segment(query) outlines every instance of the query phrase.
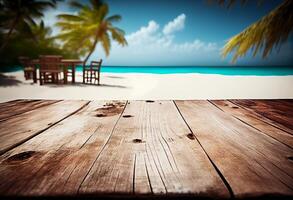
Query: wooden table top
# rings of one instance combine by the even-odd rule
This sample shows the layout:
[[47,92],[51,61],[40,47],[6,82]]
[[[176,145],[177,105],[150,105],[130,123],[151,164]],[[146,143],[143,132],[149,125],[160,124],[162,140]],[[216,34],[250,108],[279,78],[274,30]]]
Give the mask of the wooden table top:
[[275,197],[293,197],[293,100],[242,100],[146,101],[73,101],[39,100],[16,100],[0,104],[0,196],[61,196],[90,195],[108,197],[119,196],[130,197],[137,196],[175,197],[200,197],[221,198],[266,197],[271,194]]
[[[66,63],[67,63],[82,64],[84,61],[77,59],[62,59],[61,62]],[[37,64],[41,61],[38,59],[33,59],[32,62],[36,64]]]
[[77,59],[62,59],[61,62],[68,63],[82,64],[84,61]]

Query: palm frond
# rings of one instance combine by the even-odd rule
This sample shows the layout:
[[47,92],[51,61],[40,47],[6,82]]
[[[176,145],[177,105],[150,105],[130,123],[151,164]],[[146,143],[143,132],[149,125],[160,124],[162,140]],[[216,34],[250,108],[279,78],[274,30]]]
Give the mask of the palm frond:
[[83,8],[83,4],[79,3],[81,2],[75,1],[71,1],[70,0],[69,5],[74,8],[81,9]]
[[121,18],[123,18],[119,15],[115,15],[111,16],[107,18],[106,17],[106,21],[113,23],[113,22],[117,22],[121,21]]
[[58,21],[56,25],[61,28],[61,32],[57,37],[63,42],[63,48],[68,49],[74,49],[74,51],[80,55],[87,55],[85,60],[87,60],[93,52],[96,47],[97,42],[101,44],[107,56],[109,55],[111,46],[111,42],[109,34],[111,33],[112,38],[122,45],[126,45],[127,43],[124,36],[124,32],[122,30],[112,26],[112,22],[116,22],[121,20],[121,17],[118,15],[114,15],[110,17],[106,17],[109,13],[109,8],[107,4],[101,1],[97,0],[91,0],[89,4],[82,4],[76,1],[72,1],[71,4],[73,4],[80,9],[76,15],[69,15],[65,14],[61,15],[58,15]]
[[127,45],[127,42],[125,38],[125,34],[124,31],[116,27],[112,27],[108,29],[110,30],[112,37],[112,39],[118,42],[120,45],[125,46]]
[[58,16],[57,14],[57,19],[63,20],[66,21],[75,22],[79,22],[83,20],[84,19],[80,17],[80,16],[68,14],[59,14]]
[[290,33],[291,33],[293,25],[293,0],[285,0],[281,5],[258,21],[250,26],[240,33],[230,38],[224,47],[222,53],[223,57],[226,57],[228,54],[233,52],[234,54],[232,62],[236,62],[238,58],[245,55],[252,48],[254,57],[262,48],[263,50],[262,55],[264,59],[270,53],[272,49],[287,40]]
[[102,4],[99,9],[99,12],[98,10],[100,20],[104,20],[106,16],[109,12],[109,8],[107,4]]
[[102,38],[100,39],[101,43],[107,57],[109,55],[111,46],[110,38],[108,33],[104,33],[106,34],[103,34]]

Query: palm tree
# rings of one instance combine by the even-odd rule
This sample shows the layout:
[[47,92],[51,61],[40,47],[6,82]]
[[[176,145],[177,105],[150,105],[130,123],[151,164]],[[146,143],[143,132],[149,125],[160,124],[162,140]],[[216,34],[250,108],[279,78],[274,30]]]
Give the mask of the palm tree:
[[[242,56],[245,56],[248,51],[252,49],[253,51],[253,57],[262,50],[263,52],[262,54],[263,58],[266,58],[273,48],[278,46],[287,40],[292,30],[293,26],[293,0],[284,0],[278,7],[273,10],[267,15],[248,27],[240,33],[234,36],[228,40],[223,49],[222,54],[225,58],[229,53],[234,52],[232,62],[236,62],[237,59]],[[231,6],[237,1],[235,0],[216,0],[220,4],[227,4],[227,8]],[[249,0],[241,0],[242,3],[245,3]],[[260,4],[263,2],[259,0]]]
[[6,46],[14,30],[16,30],[17,26],[21,24],[22,27],[26,27],[26,29],[29,29],[31,24],[35,25],[35,18],[43,17],[43,11],[48,8],[56,6],[58,0],[36,1],[38,0],[0,0],[0,9],[1,7],[0,16],[0,20],[1,34],[5,34],[4,41],[0,48],[1,52]]
[[55,38],[50,36],[52,32],[52,29],[44,24],[43,20],[38,24],[32,25],[31,28],[31,32],[33,36],[33,39],[38,43],[42,43],[47,45],[45,46],[54,46],[55,44]]
[[100,42],[107,56],[109,55],[111,45],[110,34],[111,34],[112,39],[116,41],[123,46],[128,44],[124,36],[125,35],[124,31],[112,25],[113,22],[117,22],[121,20],[121,16],[119,15],[107,16],[109,12],[108,5],[98,0],[91,0],[89,5],[80,4],[80,3],[76,1],[72,1],[71,4],[74,7],[79,9],[79,13],[75,15],[65,14],[58,15],[59,22],[57,22],[57,26],[61,27],[61,33],[59,37],[64,43],[64,48],[69,49],[76,52],[81,55],[87,55],[84,62],[85,65],[91,55],[95,49],[97,44]]

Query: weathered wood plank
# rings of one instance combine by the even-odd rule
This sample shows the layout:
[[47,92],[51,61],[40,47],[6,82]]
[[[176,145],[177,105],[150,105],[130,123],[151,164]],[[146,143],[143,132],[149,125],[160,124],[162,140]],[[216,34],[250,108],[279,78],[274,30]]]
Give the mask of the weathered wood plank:
[[211,102],[213,103],[225,112],[226,112],[232,115],[236,118],[251,126],[256,129],[261,133],[267,134],[269,136],[287,145],[292,148],[293,148],[293,136],[284,131],[273,126],[261,120],[257,117],[251,111],[244,109],[229,101],[225,100],[212,100]]
[[0,108],[5,107],[8,105],[12,105],[22,101],[31,101],[27,99],[15,99],[17,100],[13,100],[5,102],[0,103]]
[[221,172],[232,189],[235,197],[242,197],[264,195],[293,195],[293,169],[292,162],[287,158],[293,154],[292,149],[275,140],[260,133],[253,128],[222,111],[207,101],[175,101],[184,118],[207,153],[213,162]]
[[1,154],[22,143],[34,136],[38,134],[42,131],[50,127],[54,124],[65,118],[71,114],[77,111],[89,102],[85,101],[63,101],[45,107],[18,115],[16,117],[0,122],[0,154]]
[[[264,121],[291,134],[293,134],[293,102],[284,100],[280,101],[264,100],[232,100],[230,101],[238,105],[255,113],[255,115]],[[283,103],[283,102],[287,102],[288,103]]]
[[25,104],[29,102],[34,102],[39,100],[34,100],[22,99],[24,100],[20,99],[18,100],[10,101],[2,103],[0,103],[0,110],[1,112],[9,110],[14,106],[22,104]]
[[16,103],[15,105],[11,106],[4,107],[2,110],[0,107],[0,122],[3,121],[20,114],[31,111],[38,108],[56,103],[60,101],[56,100],[29,100],[31,101],[27,101]]
[[[0,157],[0,185],[0,194],[5,195],[31,195],[35,196],[44,195],[76,195],[83,180],[91,168],[95,160],[106,144],[118,119],[124,108],[124,102],[115,102],[93,101],[78,112],[19,146],[6,153]],[[19,156],[23,153],[28,154],[32,151],[31,155],[25,156]]]
[[[231,102],[213,101],[214,105],[205,101],[176,101],[178,108],[185,119],[183,120],[175,105],[170,101],[157,101],[153,102],[131,101],[123,113],[126,117],[120,117],[124,108],[124,103],[118,103],[92,102],[76,113],[54,125],[50,124],[46,129],[41,124],[47,124],[46,117],[60,116],[68,111],[64,107],[70,107],[71,103],[45,110],[61,102],[21,114],[0,123],[0,142],[9,141],[9,134],[19,140],[18,134],[26,136],[30,134],[28,130],[38,131],[41,126],[43,132],[30,139],[26,138],[21,144],[0,156],[0,195],[47,195],[51,195],[118,194],[144,195],[153,194],[169,194],[174,195],[186,194],[198,196],[221,197],[228,197],[229,194],[222,179],[226,180],[237,197],[254,196],[271,194],[292,195],[293,182],[292,157],[292,149],[279,142],[290,146],[290,141],[284,138],[282,134],[286,134],[290,138],[289,134],[267,123],[278,123],[249,110],[238,108]],[[275,111],[289,105],[287,101],[282,105],[274,106]],[[27,122],[34,119],[33,128]],[[187,122],[194,134],[189,130],[184,120]],[[221,177],[216,173],[215,168],[220,172]]]
[[83,194],[94,193],[108,193],[112,194],[117,193],[141,195],[154,194],[189,194],[197,196],[225,197],[229,196],[228,190],[200,146],[194,139],[172,101],[157,101],[153,102],[137,101],[132,101],[127,106],[122,117],[118,122],[111,137],[82,184],[79,192]]

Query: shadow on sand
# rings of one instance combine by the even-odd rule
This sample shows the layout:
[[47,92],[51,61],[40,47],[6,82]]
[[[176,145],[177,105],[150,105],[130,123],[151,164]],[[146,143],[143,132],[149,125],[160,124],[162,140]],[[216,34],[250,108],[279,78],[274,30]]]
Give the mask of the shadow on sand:
[[13,86],[20,85],[18,84],[23,83],[19,80],[17,80],[15,76],[8,76],[0,73],[0,87],[4,87]]
[[70,87],[90,87],[88,86],[100,87],[117,88],[119,88],[124,89],[129,87],[127,87],[122,85],[102,84],[99,85],[95,84],[90,84],[76,83],[72,84],[71,83],[67,84],[45,84],[45,85],[53,88]]
[[118,76],[114,76],[110,75],[112,76],[104,76],[108,78],[119,79],[125,79],[125,77]]

